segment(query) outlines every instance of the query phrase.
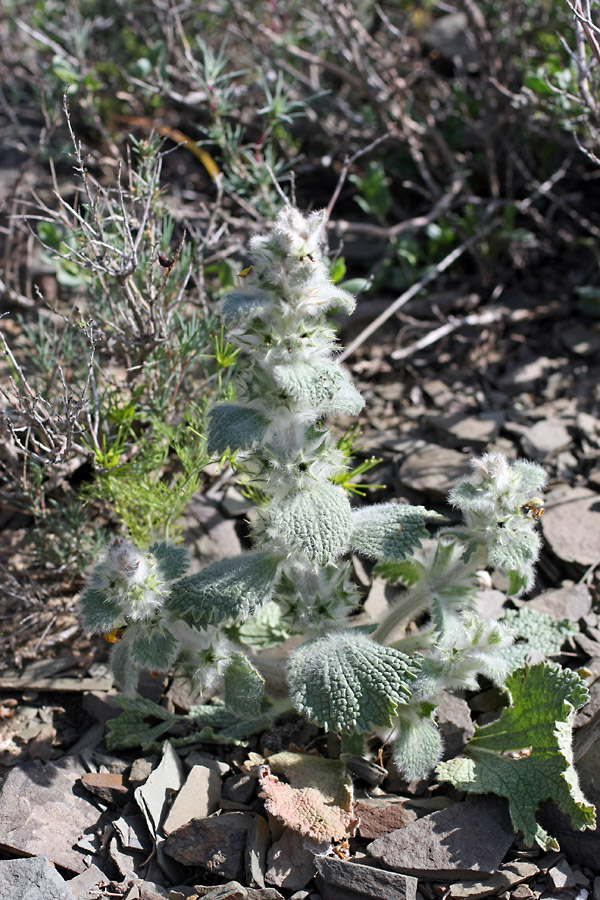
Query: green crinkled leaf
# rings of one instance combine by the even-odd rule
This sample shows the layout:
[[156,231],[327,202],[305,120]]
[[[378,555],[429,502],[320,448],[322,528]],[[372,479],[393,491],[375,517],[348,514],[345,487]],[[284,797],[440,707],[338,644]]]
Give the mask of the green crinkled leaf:
[[397,503],[386,503],[367,506],[353,511],[353,529],[350,541],[353,550],[369,558],[384,561],[399,561],[412,554],[415,549],[421,547],[421,541],[429,536],[424,524],[424,517],[431,514],[423,507]]
[[205,628],[209,625],[216,625],[230,618],[244,620],[271,598],[277,574],[279,560],[270,553],[255,551],[237,557],[216,561],[197,574],[185,577],[173,585],[169,602],[169,611],[179,615],[197,628]]
[[398,769],[408,781],[424,778],[437,764],[441,756],[443,747],[441,734],[431,716],[431,710],[426,710],[423,716],[402,717],[399,721],[397,738],[394,743],[393,760]]
[[240,653],[233,654],[224,674],[224,692],[225,706],[239,716],[253,716],[260,714],[264,691],[264,680],[257,670],[250,662],[244,654]]
[[508,648],[506,652],[511,662],[511,668],[517,668],[525,663],[528,655],[532,651],[536,651],[548,657],[559,653],[564,642],[579,631],[578,626],[567,618],[557,619],[552,616],[527,607],[516,610],[507,610],[502,622],[513,631],[517,642]]
[[155,542],[149,548],[149,552],[155,557],[160,575],[164,582],[172,581],[182,577],[188,569],[190,564],[189,554],[185,548],[175,547],[164,542]]
[[256,316],[273,304],[273,297],[265,291],[257,290],[241,291],[237,290],[227,293],[220,302],[220,315],[226,325],[235,325],[236,322]]
[[573,827],[581,830],[595,827],[595,811],[582,794],[573,762],[571,745],[573,721],[576,713],[587,700],[588,694],[585,684],[575,672],[543,663],[532,667],[524,667],[512,673],[506,683],[511,705],[503,710],[497,721],[476,729],[475,735],[465,747],[464,756],[437,765],[439,779],[451,782],[457,789],[480,793],[495,793],[508,799],[514,828],[523,832],[525,842],[530,845],[535,841],[545,849],[558,849],[558,844],[536,821],[536,812],[541,803],[550,798],[570,817]]
[[90,586],[85,589],[79,600],[80,613],[84,630],[94,633],[108,633],[125,622],[121,606],[113,599],[107,596],[106,592],[94,588]]
[[292,493],[271,508],[268,533],[272,540],[287,550],[304,554],[310,561],[324,566],[346,549],[352,528],[352,514],[349,500],[344,490],[334,485],[314,483],[314,485]]
[[210,455],[221,456],[229,450],[233,452],[250,449],[254,444],[261,441],[265,434],[268,424],[267,420],[254,409],[234,404],[219,404],[208,412],[208,429],[207,450]]
[[398,650],[377,644],[360,631],[356,629],[331,633],[306,642],[291,654],[288,672],[292,701],[301,713],[327,730],[368,732],[371,728],[390,725],[398,705],[407,703],[410,698],[410,684],[417,675],[417,664]]
[[159,624],[150,627],[144,626],[129,626],[135,628],[137,632],[128,646],[131,659],[139,668],[160,672],[167,672],[174,663],[179,651],[179,642],[174,635]]

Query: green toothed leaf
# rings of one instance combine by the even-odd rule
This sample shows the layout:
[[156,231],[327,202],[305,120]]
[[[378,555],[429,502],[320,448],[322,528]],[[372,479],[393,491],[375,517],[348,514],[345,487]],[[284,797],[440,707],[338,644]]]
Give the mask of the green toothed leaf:
[[292,653],[288,671],[292,700],[300,712],[327,730],[368,732],[374,727],[390,725],[398,705],[406,703],[410,698],[410,685],[417,675],[417,663],[398,651],[378,644],[371,640],[359,629],[334,632],[308,641]]
[[277,575],[279,560],[270,553],[256,551],[214,562],[197,574],[185,577],[173,585],[169,602],[169,611],[180,616],[197,628],[205,628],[209,625],[216,625],[230,618],[244,620],[254,613],[260,606],[271,598]]
[[458,789],[479,793],[494,793],[509,799],[511,816],[515,830],[521,830],[528,845],[536,841],[543,849],[558,849],[558,843],[536,822],[536,813],[541,803],[550,799],[570,817],[573,827],[580,830],[595,827],[595,811],[582,794],[573,764],[572,745],[572,726],[575,715],[588,699],[587,686],[575,672],[543,663],[530,667],[522,667],[508,676],[506,683],[510,704],[493,723],[477,728],[473,737],[466,746],[461,757],[439,764],[436,770],[440,780],[448,781]]
[[247,450],[263,439],[268,425],[268,421],[254,409],[233,404],[222,404],[214,407],[208,414],[208,429],[207,452],[211,455],[221,456],[228,451],[235,452],[241,450]]

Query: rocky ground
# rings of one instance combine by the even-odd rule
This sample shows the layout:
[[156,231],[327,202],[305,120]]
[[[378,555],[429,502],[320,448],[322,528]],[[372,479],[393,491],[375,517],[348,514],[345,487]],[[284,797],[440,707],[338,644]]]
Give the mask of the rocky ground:
[[[347,847],[325,848],[283,826],[266,812],[251,751],[266,755],[285,750],[331,751],[333,740],[301,722],[287,721],[244,747],[194,745],[173,750],[168,741],[153,753],[109,752],[104,742],[107,721],[118,714],[104,647],[80,636],[74,615],[66,610],[63,630],[73,636],[56,643],[53,652],[0,672],[0,745],[3,782],[0,791],[0,895],[3,900],[45,898],[88,900],[111,897],[228,900],[313,900],[474,898],[495,895],[516,900],[600,900],[600,838],[597,832],[573,832],[553,808],[543,809],[543,821],[558,838],[562,851],[549,854],[527,847],[513,834],[505,802],[491,795],[466,799],[430,782],[408,784],[370,759],[352,761],[357,831]],[[572,623],[578,630],[552,659],[586,671],[592,699],[576,719],[574,755],[586,797],[600,804],[598,732],[600,701],[600,324],[559,303],[541,304],[522,296],[507,302],[492,325],[457,328],[451,336],[400,361],[398,349],[411,343],[407,332],[423,309],[415,302],[347,362],[367,399],[363,437],[364,451],[383,460],[369,477],[387,486],[385,494],[445,510],[446,491],[468,467],[469,456],[496,449],[511,457],[524,456],[544,463],[551,475],[541,522],[544,547],[533,597],[518,602]],[[229,483],[193,499],[186,518],[186,539],[195,546],[196,563],[237,552],[243,544],[247,504]],[[485,693],[447,698],[442,716],[447,758],[458,754],[487,707]],[[185,712],[191,703],[179,686],[154,680],[146,685],[146,694],[172,711]],[[488,614],[501,615],[503,581],[495,574],[480,599]],[[389,600],[378,580],[365,601],[373,616]],[[359,308],[357,322],[342,335],[347,344],[355,337],[368,310]],[[357,563],[357,578],[367,578]]]

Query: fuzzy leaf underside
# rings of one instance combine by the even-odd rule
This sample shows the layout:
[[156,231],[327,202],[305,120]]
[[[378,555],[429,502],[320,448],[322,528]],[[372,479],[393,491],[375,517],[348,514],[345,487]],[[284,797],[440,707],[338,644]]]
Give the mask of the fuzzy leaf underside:
[[581,830],[595,827],[595,811],[582,794],[573,764],[571,741],[572,724],[577,711],[587,700],[587,688],[576,672],[542,663],[535,666],[518,669],[507,678],[506,687],[512,701],[495,722],[478,728],[464,750],[464,756],[439,764],[436,770],[440,779],[448,781],[458,789],[479,793],[494,793],[509,799],[511,817],[516,830],[521,830],[528,845],[536,842],[545,849],[558,849],[558,844],[536,821],[536,813],[540,803],[550,799],[570,817],[573,827]]
[[301,713],[327,730],[336,732],[347,731],[367,732],[377,727],[390,725],[398,704],[407,703],[410,698],[410,684],[416,678],[416,664],[398,650],[377,644],[357,629],[330,633],[306,642],[291,654],[288,672],[292,701]]
[[287,827],[300,834],[318,841],[342,840],[353,833],[356,823],[351,812],[335,804],[328,803],[318,789],[312,787],[296,788],[279,780],[276,776],[270,773],[268,766],[263,766],[259,780],[261,790],[260,797],[264,800],[267,811],[284,823]]
[[303,553],[310,561],[321,565],[325,565],[346,549],[352,528],[352,514],[349,500],[344,490],[334,485],[314,483],[315,485],[292,493],[272,508],[268,529],[268,533],[272,540],[289,551]]
[[262,440],[267,429],[268,423],[255,409],[233,404],[221,404],[214,407],[208,414],[208,431],[207,450],[210,455],[221,456],[229,450],[233,452],[250,449],[254,444]]
[[424,523],[424,517],[429,513],[423,506],[410,506],[406,504],[386,503],[364,507],[353,512],[353,529],[350,540],[352,549],[368,558],[380,561],[400,561],[411,555],[414,550],[421,547],[421,541],[429,536]]
[[437,764],[441,756],[443,747],[441,735],[436,725],[431,718],[431,714],[423,717],[400,718],[398,735],[394,744],[393,758],[395,765],[408,781],[424,778]]
[[527,607],[516,610],[507,610],[502,621],[507,626],[513,631],[518,642],[513,644],[506,651],[511,661],[511,667],[516,668],[523,665],[527,660],[527,656],[533,651],[541,653],[549,657],[559,653],[564,642],[578,632],[578,627],[567,618],[557,619],[552,616]]
[[269,756],[267,760],[271,772],[275,775],[284,777],[285,781],[295,788],[313,787],[321,793],[325,801],[329,803],[334,803],[349,811],[352,806],[351,791],[352,781],[345,773],[345,763],[339,759],[331,759],[316,755],[285,750]]
[[233,291],[226,294],[220,302],[220,314],[223,321],[226,325],[233,326],[237,323],[258,315],[273,304],[273,297],[265,291],[254,290],[252,291]]
[[190,565],[189,556],[185,548],[175,547],[164,542],[156,542],[149,547],[149,553],[153,555],[156,560],[158,568],[162,581],[167,582],[175,580],[184,576]]
[[169,602],[169,610],[190,622],[197,628],[205,628],[209,625],[216,625],[230,618],[245,620],[264,603],[270,599],[276,579],[279,560],[270,553],[255,551],[237,557],[216,561],[197,574],[185,577],[173,585]]
[[257,670],[242,653],[234,653],[224,675],[224,692],[225,706],[235,714],[240,716],[247,715],[256,715],[260,713],[263,696],[264,680]]

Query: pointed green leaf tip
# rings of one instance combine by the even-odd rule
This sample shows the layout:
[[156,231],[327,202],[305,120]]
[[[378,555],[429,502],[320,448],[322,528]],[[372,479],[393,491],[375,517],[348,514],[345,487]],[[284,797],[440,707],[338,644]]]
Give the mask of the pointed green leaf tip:
[[429,536],[424,524],[424,517],[429,514],[425,507],[396,503],[387,503],[364,507],[353,512],[353,529],[350,541],[353,550],[371,559],[382,561],[400,561],[421,546],[421,541]]
[[458,789],[481,793],[491,792],[508,798],[514,828],[523,832],[525,842],[530,845],[535,841],[544,849],[558,849],[558,844],[536,821],[536,812],[542,802],[551,798],[561,810],[569,815],[574,828],[581,830],[595,828],[595,809],[583,796],[573,764],[571,741],[572,724],[576,713],[587,701],[588,695],[586,685],[575,672],[543,663],[535,666],[518,669],[507,678],[506,686],[511,702],[496,721],[479,728],[464,750],[465,756],[438,765],[436,770],[440,779],[448,781]]
[[352,528],[352,514],[349,500],[344,490],[332,484],[316,484],[290,494],[280,502],[273,505],[267,530],[270,537],[276,545],[292,551],[303,553],[310,561],[324,566],[346,549]]
[[291,655],[288,674],[293,702],[301,713],[327,730],[368,732],[374,727],[390,726],[398,704],[407,703],[410,698],[410,683],[416,678],[417,668],[416,663],[397,650],[377,644],[360,631],[356,629],[331,633],[305,643]]
[[222,404],[214,407],[208,414],[208,431],[207,450],[210,455],[222,455],[228,450],[235,452],[239,450],[248,450],[256,443],[262,440],[266,431],[268,423],[255,409],[233,404]]
[[198,628],[205,628],[209,625],[215,625],[229,618],[244,620],[271,597],[277,573],[279,560],[269,552],[254,552],[214,562],[197,574],[185,577],[173,585],[169,606],[170,610]]

